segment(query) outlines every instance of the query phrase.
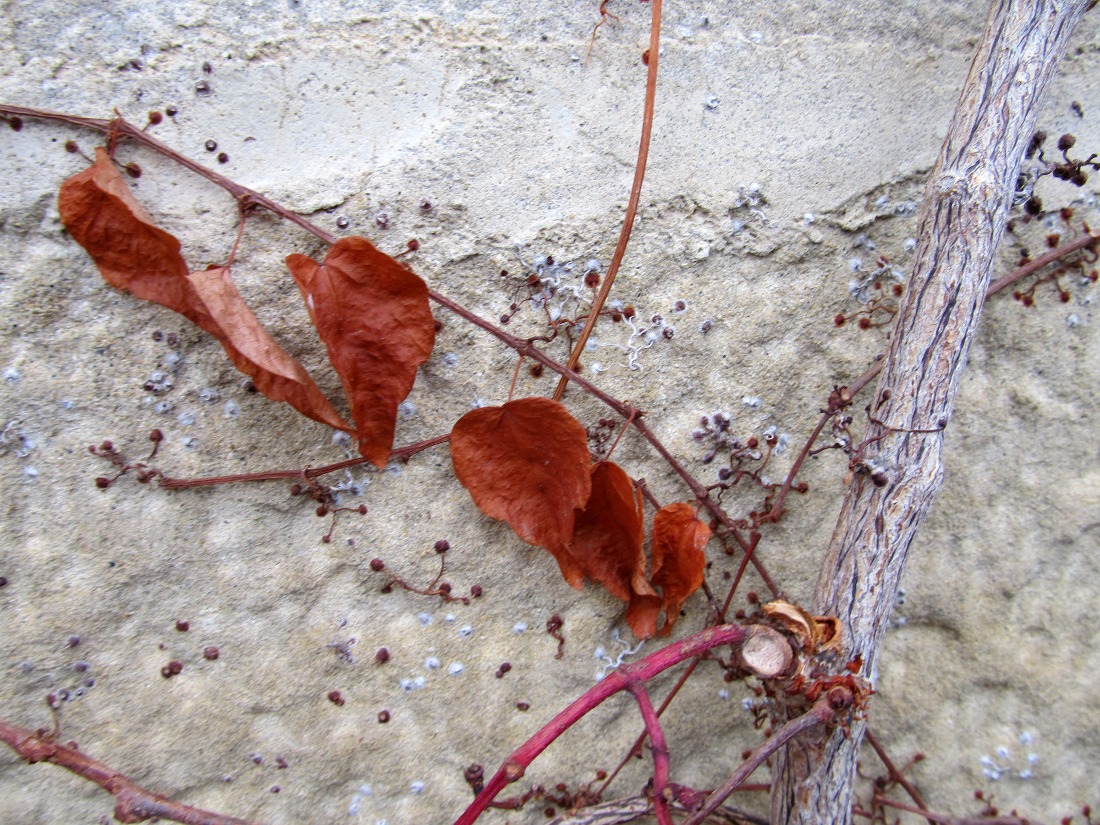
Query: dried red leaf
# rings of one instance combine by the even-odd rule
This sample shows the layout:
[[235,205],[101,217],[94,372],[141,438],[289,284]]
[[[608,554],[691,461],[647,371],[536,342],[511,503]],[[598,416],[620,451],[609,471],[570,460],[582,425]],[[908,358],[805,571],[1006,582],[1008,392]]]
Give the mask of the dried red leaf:
[[113,286],[176,311],[219,340],[238,369],[250,377],[258,389],[273,400],[286,401],[304,415],[335,428],[350,429],[302,367],[265,332],[232,283],[224,267],[192,275],[180,253],[180,243],[174,236],[157,227],[134,196],[104,148],[97,146],[95,163],[62,183],[59,199],[60,216],[70,234],[91,256],[105,279]]
[[662,589],[665,621],[658,634],[664,636],[669,634],[679,617],[679,612],[685,600],[702,586],[706,562],[703,550],[711,535],[709,526],[696,518],[694,508],[687,503],[674,503],[664,507],[654,516],[652,554],[653,574],[651,582]]
[[341,379],[357,427],[360,453],[379,467],[385,466],[392,449],[398,406],[412,389],[418,367],[429,358],[435,340],[435,323],[429,307],[427,285],[402,263],[377,249],[363,237],[341,238],[330,248],[322,265],[303,255],[290,255],[285,261],[299,287],[332,364]]
[[592,490],[584,509],[577,511],[570,551],[586,577],[601,584],[614,596],[628,602],[627,621],[636,636],[646,638],[655,632],[657,616],[662,603],[647,579],[644,549],[644,514],[642,497],[626,472],[612,462],[602,461],[593,466],[591,474]]
[[499,406],[474,409],[456,423],[451,434],[451,452],[456,475],[483,514],[506,522],[524,541],[545,548],[554,555],[567,582],[578,589],[583,585],[584,570],[567,548],[575,530],[575,511],[587,502],[591,492],[590,459],[585,428],[560,403],[544,398],[523,398]]

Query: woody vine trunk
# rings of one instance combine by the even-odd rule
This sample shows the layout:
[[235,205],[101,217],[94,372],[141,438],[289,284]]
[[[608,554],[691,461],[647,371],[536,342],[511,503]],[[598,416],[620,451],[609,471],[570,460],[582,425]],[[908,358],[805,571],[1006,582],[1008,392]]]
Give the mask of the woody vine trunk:
[[[845,661],[861,655],[864,674],[874,674],[879,649],[910,547],[942,481],[942,429],[950,418],[963,367],[983,306],[995,252],[1012,202],[1022,158],[1033,135],[1040,106],[1067,41],[1091,0],[993,0],[980,42],[945,141],[929,180],[920,215],[915,263],[872,403],[871,439],[862,458],[875,473],[853,473],[813,599],[813,613],[837,615],[845,625]],[[849,729],[814,730],[789,744],[778,760],[772,794],[772,823],[850,823],[857,758],[865,729],[857,719]]]

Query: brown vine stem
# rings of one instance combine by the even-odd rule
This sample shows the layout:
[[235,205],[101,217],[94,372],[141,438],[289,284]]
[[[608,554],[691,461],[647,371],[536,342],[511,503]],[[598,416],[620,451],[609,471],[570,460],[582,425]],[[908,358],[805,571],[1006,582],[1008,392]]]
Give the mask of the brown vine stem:
[[[297,470],[279,470],[198,478],[178,479],[162,476],[158,480],[158,486],[163,489],[181,489],[232,483],[301,479],[312,480],[327,474],[367,463],[368,459],[360,456],[315,468],[308,468]],[[391,452],[390,459],[406,460],[418,453],[435,446],[449,442],[450,434],[448,433],[396,449]]]
[[[878,741],[869,726],[865,733],[865,738],[887,770],[889,779],[904,789],[913,800],[917,807],[922,811],[927,811],[927,807],[921,795],[909,780],[899,771]],[[928,818],[930,823],[935,820]]]
[[[569,368],[537,349],[532,342],[515,337],[434,290],[428,289],[430,299],[495,337],[521,355],[537,361],[583,389],[631,422],[718,521],[725,525],[744,553],[750,545],[721,507],[710,499],[705,488],[679,463],[641,420],[642,412],[608,394]],[[76,116],[45,110],[0,104],[0,116],[15,116],[56,121],[117,136],[125,136],[174,161],[232,194],[240,205],[250,204],[261,207],[297,225],[324,242],[333,244],[335,237],[309,221],[262,195],[192,161],[122,118],[108,120]],[[773,594],[778,594],[778,588],[762,564],[753,556],[753,565]],[[294,475],[286,475],[290,470],[259,474],[263,480],[297,477],[299,471],[293,471]]]
[[[572,371],[576,366],[607,299],[628,246],[639,203],[647,162],[653,123],[659,55],[660,32],[662,9],[662,0],[651,0],[650,44],[647,53],[648,66],[640,141],[632,185],[623,224],[618,241],[599,291],[577,340],[574,344],[565,366]],[[566,375],[562,375],[552,397],[560,402],[569,379]]]
[[[650,812],[649,798],[641,795],[589,806],[550,821],[546,825],[622,825],[640,820]],[[745,811],[727,806],[722,806],[713,813],[709,821],[713,825],[770,825],[767,819]],[[686,810],[681,803],[673,802],[672,806],[675,811]]]
[[[853,696],[843,688],[837,688],[818,699],[808,712],[787,722],[750,755],[724,783],[710,794],[701,808],[683,821],[680,825],[701,825],[716,808],[745,782],[747,778],[777,750],[799,734],[836,719],[839,710],[846,710],[852,704]],[[834,693],[846,694],[842,696],[833,695]]]
[[1010,815],[1006,817],[996,816],[954,817],[931,812],[876,795],[873,800],[879,805],[921,815],[929,821],[938,825],[1043,825],[1034,819],[1024,819],[1014,815]]
[[320,229],[304,218],[290,211],[264,196],[225,177],[188,158],[159,141],[140,128],[120,117],[109,119],[83,117],[34,108],[0,104],[0,115],[14,116],[56,121],[105,133],[114,137],[126,137],[170,159],[201,177],[224,189],[235,198],[242,208],[251,205],[261,207],[295,224],[329,244],[335,242],[335,236]]
[[0,720],[0,737],[20,758],[29,763],[50,762],[64,768],[104,789],[117,799],[114,818],[120,823],[136,823],[155,818],[191,825],[254,825],[250,821],[210,812],[179,803],[144,789],[119,772],[78,750],[73,744],[61,745],[43,732],[33,732]]

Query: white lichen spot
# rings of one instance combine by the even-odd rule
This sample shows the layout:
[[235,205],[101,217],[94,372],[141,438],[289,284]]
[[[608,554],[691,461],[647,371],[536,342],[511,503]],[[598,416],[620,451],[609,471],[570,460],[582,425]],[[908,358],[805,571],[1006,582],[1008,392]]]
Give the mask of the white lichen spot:
[[188,411],[183,411],[177,417],[178,423],[182,426],[190,426],[194,424],[196,420],[195,415]]
[[452,368],[456,367],[459,361],[459,358],[457,354],[453,352],[445,353],[441,360],[445,368]]
[[474,632],[474,628],[469,625],[465,625],[460,628],[458,632],[460,636],[464,638],[468,638],[472,636]]
[[433,656],[432,656],[425,659],[424,663],[424,667],[429,670],[437,670],[441,667],[441,663],[439,659]]
[[347,450],[351,448],[352,444],[352,438],[350,434],[344,431],[338,430],[333,433],[331,439],[333,445],[341,449]]
[[431,614],[426,612],[421,612],[417,614],[417,618],[419,622],[422,626],[428,626],[432,624],[433,618]]
[[596,648],[594,652],[594,658],[604,663],[594,676],[594,680],[598,682],[604,678],[610,670],[620,667],[627,657],[635,655],[644,645],[644,640],[639,641],[635,646],[631,647],[622,639],[618,628],[614,628],[612,632],[612,639],[622,648],[613,660],[602,646]]
[[228,418],[235,418],[239,417],[241,410],[240,406],[236,401],[230,400],[224,404],[224,416]]
[[463,673],[465,669],[465,665],[460,662],[452,662],[448,668],[448,674],[452,676],[457,676]]
[[425,782],[421,781],[414,781],[410,783],[410,793],[414,795],[419,795],[423,793],[425,789]]
[[18,383],[21,377],[19,370],[14,367],[9,367],[4,370],[3,375],[3,379],[9,386],[13,386]]
[[512,630],[513,634],[519,635],[527,631],[528,627],[526,623],[519,621],[514,624]]
[[196,449],[198,442],[196,438],[189,436],[182,438],[182,444],[185,449]]
[[406,419],[410,418],[416,414],[417,408],[414,403],[406,400],[399,405],[398,411],[401,416]]
[[454,613],[449,613],[444,616],[444,621],[448,623],[453,623],[456,621],[456,617]]
[[763,403],[761,398],[752,396],[745,396],[740,400],[743,406],[753,409],[760,409]]
[[718,690],[717,694],[720,699],[724,700],[728,700],[730,696],[729,691],[723,688]]
[[198,394],[200,401],[207,404],[213,403],[219,400],[220,396],[218,390],[212,387],[206,387],[201,389]]
[[709,110],[713,111],[717,109],[720,102],[718,96],[711,95],[707,97],[704,103],[704,107]]
[[418,676],[414,678],[404,678],[399,681],[399,686],[402,691],[407,692],[411,692],[416,690],[423,689],[426,685],[426,679],[422,676]]

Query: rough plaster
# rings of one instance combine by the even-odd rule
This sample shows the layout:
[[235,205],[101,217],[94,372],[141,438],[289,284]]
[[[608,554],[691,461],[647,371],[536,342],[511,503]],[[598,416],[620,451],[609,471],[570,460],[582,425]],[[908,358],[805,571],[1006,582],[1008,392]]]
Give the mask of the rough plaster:
[[[577,594],[562,582],[551,559],[477,514],[440,448],[383,473],[356,471],[370,515],[342,519],[330,544],[319,541],[328,525],[278,483],[166,494],[127,480],[102,493],[91,482],[106,469],[85,447],[106,438],[138,456],[153,426],[167,433],[158,464],[179,476],[315,465],[344,457],[323,428],[246,391],[218,346],[176,316],[111,290],[58,224],[56,186],[84,163],[60,147],[70,137],[90,152],[94,137],[51,124],[0,132],[5,184],[0,190],[0,426],[4,427],[0,613],[0,716],[28,727],[50,724],[45,693],[96,682],[62,706],[62,735],[147,786],[192,804],[267,822],[450,822],[469,798],[461,770],[475,760],[489,769],[594,679],[597,647],[617,655],[622,605],[591,587]],[[543,255],[577,263],[610,257],[629,190],[640,118],[649,7],[619,0],[584,62],[597,2],[111,3],[80,6],[8,2],[0,19],[0,99],[94,116],[179,107],[155,134],[181,152],[217,166],[206,140],[230,156],[220,171],[281,201],[333,232],[363,233],[392,252],[419,238],[413,265],[434,287],[492,318],[507,310],[512,291],[498,275]],[[639,354],[637,372],[613,346],[589,355],[607,389],[642,406],[669,448],[710,480],[690,433],[700,415],[728,409],[744,436],[774,423],[798,445],[832,386],[858,375],[882,348],[883,333],[833,328],[833,314],[852,311],[850,260],[884,254],[903,268],[923,178],[943,136],[985,12],[983,2],[668,4],[654,138],[640,216],[616,295],[671,320],[678,334]],[[976,786],[995,792],[998,804],[1053,821],[1100,797],[1096,604],[1100,550],[1095,291],[1075,284],[1068,307],[1047,290],[1032,311],[1003,298],[990,303],[947,438],[947,481],[913,557],[896,629],[889,634],[871,722],[893,755],[927,754],[913,775],[931,805],[963,814]],[[477,399],[502,402],[514,362],[507,352],[440,310],[445,327],[399,425],[399,444],[440,434]],[[675,780],[707,788],[758,740],[739,687],[704,669],[667,716]],[[333,392],[336,386],[281,261],[287,253],[323,251],[300,231],[261,217],[249,223],[234,276],[264,322]],[[121,149],[146,169],[135,190],[197,267],[224,259],[236,229],[233,205],[226,195],[145,152]],[[803,474],[812,489],[762,544],[762,558],[795,599],[808,600],[843,487],[846,461],[826,453]],[[0,822],[100,823],[112,807],[104,793],[53,768],[24,765],[0,752]],[[640,726],[626,699],[609,703],[534,766],[532,782],[581,784],[614,764]],[[1079,30],[1042,119],[1053,134],[1072,129],[1083,147],[1100,147],[1097,13]],[[487,595],[466,608],[380,588],[370,558],[417,582],[436,575],[434,541],[450,540],[447,577],[460,592],[479,582]],[[685,494],[642,443],[628,436],[616,457],[666,502]],[[565,617],[565,657],[542,630],[551,613]],[[649,768],[634,764],[613,790],[636,794]],[[1049,189],[1051,203],[1096,196],[1096,180],[1083,190]],[[141,386],[159,369],[175,386],[154,399]],[[680,629],[700,627],[706,603],[694,597]],[[573,393],[573,409],[587,423],[604,413]],[[712,546],[714,585],[734,563]],[[489,821],[544,821],[541,807]],[[520,393],[549,393],[552,384],[523,377]],[[622,327],[597,331],[603,344],[625,343]],[[167,682],[158,670],[176,657],[185,671]],[[1010,770],[993,782],[983,756]],[[350,662],[331,646],[355,638]],[[385,644],[393,659],[378,667],[373,652]],[[756,502],[732,497],[735,512]]]

